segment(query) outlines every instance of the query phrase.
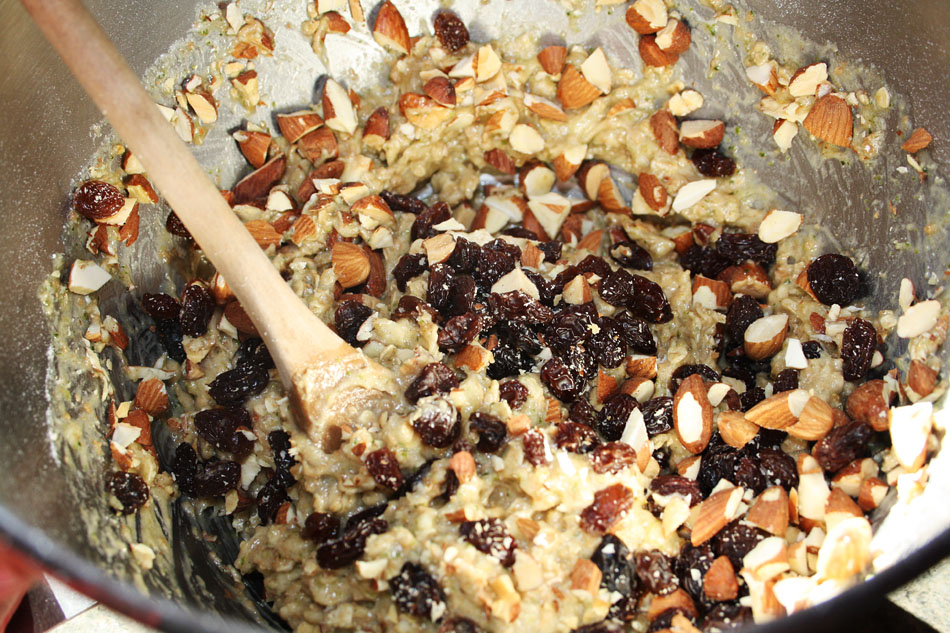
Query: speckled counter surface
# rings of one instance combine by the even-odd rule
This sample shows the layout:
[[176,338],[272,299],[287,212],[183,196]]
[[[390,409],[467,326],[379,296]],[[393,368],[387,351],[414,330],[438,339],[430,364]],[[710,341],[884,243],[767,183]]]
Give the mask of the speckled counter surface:
[[889,600],[899,607],[911,613],[941,633],[950,633],[950,559],[945,559],[913,581],[888,595]]

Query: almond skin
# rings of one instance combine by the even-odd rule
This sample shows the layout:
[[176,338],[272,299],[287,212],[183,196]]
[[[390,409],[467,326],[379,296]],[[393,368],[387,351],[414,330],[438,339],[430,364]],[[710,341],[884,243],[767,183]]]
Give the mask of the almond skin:
[[747,329],[745,333],[744,348],[747,356],[754,360],[763,360],[772,356],[780,350],[787,334],[788,328],[788,315],[780,314],[762,317],[753,322]]
[[281,234],[277,232],[271,224],[263,220],[251,220],[243,225],[262,249],[266,249],[270,246],[279,246],[282,240]]
[[167,392],[163,383],[158,378],[152,378],[140,382],[137,388],[134,403],[137,408],[152,416],[158,415],[168,410],[169,400]]
[[560,80],[557,87],[557,97],[565,110],[578,109],[591,103],[601,95],[601,91],[589,82],[574,66],[569,64],[565,66]]
[[839,147],[847,147],[851,145],[853,129],[853,115],[850,107],[844,99],[833,94],[829,94],[817,100],[802,124],[804,128],[817,138]]
[[688,147],[697,148],[713,148],[718,146],[722,141],[725,131],[725,126],[722,121],[702,120],[692,120],[682,122],[680,129],[680,142]]
[[694,547],[703,544],[712,538],[732,520],[732,512],[741,501],[743,490],[741,486],[717,491],[711,495],[699,505],[695,521],[690,538],[691,543]]
[[784,536],[789,522],[789,500],[788,495],[782,486],[773,486],[763,491],[752,504],[746,516],[746,521],[776,536]]
[[224,315],[227,319],[239,332],[253,336],[259,336],[259,332],[239,302],[235,300],[227,304],[224,311]]
[[277,183],[284,174],[287,163],[286,156],[278,155],[239,181],[231,190],[233,197],[233,205],[258,199],[267,195],[273,185]]
[[638,178],[638,188],[641,195],[648,206],[655,211],[660,211],[665,209],[668,202],[668,193],[655,175],[647,173],[642,173]]
[[659,47],[656,42],[656,35],[641,35],[638,45],[638,51],[645,65],[653,67],[665,67],[676,63],[679,58],[679,54],[664,50]]
[[685,448],[693,454],[701,453],[706,447],[711,439],[713,418],[713,412],[707,396],[705,384],[701,376],[697,374],[692,374],[682,381],[674,397],[673,406],[673,424],[678,438]]
[[332,249],[332,266],[338,281],[343,288],[350,288],[358,285],[366,281],[370,273],[370,263],[366,254],[360,246],[346,242],[337,242]]
[[880,379],[873,379],[857,387],[849,396],[845,407],[848,415],[855,420],[869,424],[877,431],[885,431],[888,427],[888,412],[890,405],[890,398],[885,399],[886,383]]
[[834,427],[834,417],[833,408],[818,396],[812,396],[806,403],[799,416],[798,421],[786,428],[786,432],[793,437],[810,441],[817,441],[824,437]]
[[667,110],[660,110],[651,116],[650,121],[650,127],[659,146],[668,153],[675,155],[679,149],[679,133],[676,120],[672,114]]
[[428,96],[441,105],[449,107],[455,106],[457,102],[456,91],[453,83],[447,77],[437,76],[428,80],[423,87],[423,92]]
[[407,27],[401,14],[391,2],[387,0],[380,7],[373,30],[374,39],[382,46],[404,55],[408,53],[411,47],[411,43]]
[[738,594],[738,583],[734,569],[728,557],[723,555],[715,559],[703,577],[703,591],[708,598],[714,601],[734,600]]
[[501,172],[506,174],[513,175],[517,172],[517,167],[513,160],[501,149],[496,148],[486,152],[484,158],[487,163]]
[[545,72],[551,75],[557,75],[562,71],[567,55],[567,50],[564,46],[552,45],[541,50],[538,55],[538,60]]
[[792,410],[800,407],[803,409],[809,397],[808,392],[800,389],[778,393],[769,397],[755,405],[745,413],[745,418],[763,428],[776,429],[783,429],[796,422],[801,411]]
[[303,136],[297,143],[298,151],[306,158],[316,165],[318,165],[326,161],[338,158],[338,144],[335,136],[332,130],[326,127],[321,127]]
[[276,116],[278,126],[281,131],[281,135],[291,144],[295,143],[303,136],[309,132],[323,125],[323,120],[317,113],[308,111],[300,111],[291,113],[278,113]]
[[904,151],[912,154],[924,149],[929,146],[932,141],[932,135],[924,128],[920,127],[913,130],[913,131],[907,140],[901,145],[901,149]]
[[253,167],[259,168],[266,162],[266,158],[272,137],[264,132],[254,131],[238,130],[233,136],[238,144],[240,151],[245,158]]
[[[631,28],[636,32],[642,35],[646,35],[655,33],[666,26],[667,14],[667,10],[665,5],[662,0],[639,0],[631,5],[628,9],[625,16],[626,21]],[[657,14],[656,16],[650,16],[651,11]],[[651,21],[651,17],[655,17],[657,21]]]

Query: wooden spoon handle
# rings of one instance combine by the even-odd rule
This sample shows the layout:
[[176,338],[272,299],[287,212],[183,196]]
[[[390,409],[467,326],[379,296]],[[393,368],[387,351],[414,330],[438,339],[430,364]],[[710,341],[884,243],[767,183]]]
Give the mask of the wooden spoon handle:
[[133,72],[86,9],[76,0],[21,0],[23,4],[83,87],[103,112],[123,140],[141,161],[150,178],[232,289],[264,339],[287,387],[297,373],[319,361],[321,365],[358,354],[314,315],[285,282],[239,220],[191,153],[164,118]]

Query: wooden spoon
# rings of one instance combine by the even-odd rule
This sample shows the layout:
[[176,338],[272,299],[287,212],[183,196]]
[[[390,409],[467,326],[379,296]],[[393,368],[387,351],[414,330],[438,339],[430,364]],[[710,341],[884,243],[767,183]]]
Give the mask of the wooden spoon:
[[367,409],[378,410],[390,406],[396,388],[393,376],[336,335],[297,297],[238,219],[205,172],[162,114],[96,21],[77,0],[21,0],[24,6],[80,83],[145,168],[150,178],[198,243],[203,252],[223,276],[263,338],[295,406],[301,426],[330,453],[338,447],[341,434],[339,425]]

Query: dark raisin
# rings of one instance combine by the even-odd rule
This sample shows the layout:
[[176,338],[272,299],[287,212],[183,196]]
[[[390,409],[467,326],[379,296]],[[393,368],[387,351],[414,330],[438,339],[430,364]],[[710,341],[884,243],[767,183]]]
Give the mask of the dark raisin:
[[500,344],[492,350],[493,356],[493,361],[486,371],[487,376],[492,379],[497,380],[512,376],[518,375],[523,367],[527,366],[530,367],[533,363],[530,358],[526,356],[508,344]]
[[620,326],[624,336],[624,340],[632,352],[640,354],[653,355],[657,354],[657,345],[648,323],[644,320],[634,316],[628,312],[624,311],[615,316],[615,320]]
[[143,295],[142,304],[144,311],[152,318],[158,320],[177,320],[179,317],[181,306],[180,302],[175,298],[169,295],[162,293],[147,293]]
[[275,472],[285,486],[289,486],[295,483],[295,479],[290,472],[291,468],[296,464],[296,460],[291,453],[290,435],[285,431],[280,429],[272,431],[268,435],[268,441],[274,456]]
[[659,475],[652,480],[650,487],[654,494],[664,496],[675,494],[685,497],[691,507],[702,501],[702,493],[698,483],[694,480],[677,475]]
[[824,470],[829,474],[837,472],[856,459],[864,455],[867,444],[874,432],[870,426],[860,421],[855,421],[844,425],[833,428],[827,435],[816,443],[813,449],[812,454]]
[[545,464],[549,461],[548,457],[549,453],[543,433],[539,429],[533,428],[525,432],[522,436],[523,451],[526,460],[534,466],[540,466]]
[[395,193],[387,190],[382,190],[380,195],[393,211],[407,213],[420,214],[428,208],[424,202],[416,198],[407,195]]
[[191,234],[174,211],[171,211],[166,219],[165,228],[170,234],[187,239],[193,239]]
[[481,332],[481,317],[473,312],[450,318],[440,329],[438,335],[438,345],[441,351],[453,353],[459,352]]
[[410,234],[412,240],[423,239],[433,236],[437,233],[432,227],[451,218],[451,210],[446,203],[439,201],[419,213],[411,227]]
[[449,267],[443,264],[436,264],[431,268],[428,281],[426,298],[429,304],[440,314],[447,314],[452,307],[451,302],[451,298],[455,276]]
[[734,601],[734,602],[717,603],[705,614],[700,623],[703,633],[722,633],[735,630],[744,629],[753,623],[753,614],[751,608]]
[[240,457],[246,456],[253,448],[252,443],[244,434],[237,431],[238,427],[251,428],[251,419],[247,410],[239,407],[232,409],[215,409],[207,410],[196,413],[194,418],[195,426],[198,435],[219,449],[231,452]]
[[753,387],[740,394],[740,400],[742,411],[747,411],[765,399],[765,390],[759,387]]
[[634,558],[637,577],[645,590],[660,595],[667,595],[679,588],[679,579],[672,571],[669,558],[658,550],[637,551]]
[[507,321],[512,320],[537,325],[550,322],[554,315],[553,310],[521,291],[512,291],[500,294],[494,292],[488,296],[488,308],[494,319],[498,321]]
[[349,516],[345,522],[343,532],[347,533],[357,529],[365,523],[382,516],[385,512],[388,506],[387,502],[383,502],[372,506],[370,506]]
[[82,184],[73,194],[73,205],[76,211],[85,217],[94,220],[100,220],[113,215],[121,209],[125,203],[125,197],[119,189],[113,185],[99,180],[91,180]]
[[540,303],[548,307],[553,307],[557,296],[561,291],[556,288],[553,280],[549,280],[534,271],[527,269],[522,270],[528,278],[535,286],[538,290]]
[[436,17],[434,21],[434,29],[436,35],[443,47],[454,53],[459,51],[467,45],[469,41],[469,33],[464,23],[455,14],[448,11],[441,11]]
[[561,258],[563,245],[559,240],[549,240],[551,241],[541,242],[537,245],[544,255],[544,261],[552,263],[555,262]]
[[622,624],[606,618],[605,620],[585,625],[572,629],[571,633],[621,633],[625,630]]
[[653,451],[652,456],[657,461],[660,471],[665,471],[669,470],[672,454],[670,448],[667,446],[663,446]]
[[632,396],[622,393],[614,396],[605,403],[599,412],[594,428],[606,441],[613,442],[620,439],[626,426],[630,414],[640,406]]
[[180,363],[184,363],[186,358],[186,353],[183,347],[183,337],[177,319],[173,320],[163,320],[156,320],[156,329],[160,344],[166,352],[169,357]]
[[509,405],[511,409],[519,409],[526,401],[529,393],[527,387],[517,380],[511,380],[500,384],[499,389],[500,398],[506,401]]
[[602,278],[606,277],[612,270],[609,264],[601,257],[594,255],[587,255],[582,261],[577,264],[577,269],[582,273],[592,273]]
[[406,562],[396,576],[389,580],[390,589],[397,608],[401,612],[435,621],[439,620],[446,607],[445,595],[435,578],[421,566],[412,562]]
[[766,532],[753,526],[737,521],[733,521],[716,534],[711,543],[716,556],[727,556],[735,569],[743,569],[743,558],[760,542],[769,535]]
[[237,487],[240,481],[241,471],[240,464],[232,461],[219,461],[206,464],[203,469],[196,474],[194,484],[196,497],[215,497],[222,496]]
[[398,320],[404,318],[417,319],[421,317],[423,313],[427,313],[432,317],[433,321],[438,321],[438,314],[433,308],[417,297],[410,295],[404,295],[399,301],[395,310],[390,317],[394,320]]
[[472,311],[474,307],[477,288],[474,279],[469,275],[459,275],[452,278],[449,286],[448,305],[445,311],[445,316],[451,317],[461,315]]
[[254,366],[240,365],[234,369],[221,373],[209,384],[208,393],[218,404],[227,407],[237,407],[245,403],[249,398],[262,392],[268,384],[270,378],[268,372]]
[[637,458],[637,452],[632,446],[624,442],[615,441],[598,446],[591,452],[592,469],[597,473],[618,473],[630,466],[636,464]]
[[588,308],[589,304],[582,306],[565,307],[558,311],[544,329],[545,342],[556,352],[563,352],[587,340],[591,333],[592,326],[597,320],[596,310],[592,307]]
[[[510,320],[504,320],[494,324],[490,332],[497,336],[500,342],[510,346],[516,350],[530,356],[531,355],[539,354],[543,348],[538,339],[537,335],[528,324],[520,321]],[[533,364],[526,367],[533,366]]]
[[446,448],[452,445],[461,433],[460,413],[449,401],[439,397],[430,397],[417,402],[417,408],[410,419],[411,425],[418,434],[425,445],[437,448]]
[[237,353],[237,366],[252,366],[257,367],[265,371],[275,367],[275,364],[266,346],[260,338],[247,338],[240,346]]
[[437,633],[481,633],[481,631],[475,622],[467,618],[459,616],[455,616],[447,619],[442,622]]
[[515,561],[515,551],[517,547],[516,541],[508,532],[503,522],[497,518],[488,518],[480,520],[463,522],[460,526],[460,533],[463,538],[481,552],[499,560],[504,567],[511,567]]
[[773,393],[780,393],[797,389],[799,385],[799,371],[796,369],[788,368],[778,373],[773,382]]
[[452,269],[454,273],[463,274],[469,274],[475,271],[476,265],[476,261],[481,249],[480,245],[460,237],[456,240],[454,249],[447,260],[444,263]]
[[775,261],[778,245],[763,242],[756,234],[734,233],[723,233],[715,244],[715,251],[735,264],[739,264],[747,260],[751,260],[767,268]]
[[460,483],[454,471],[447,468],[442,486],[442,493],[435,500],[441,504],[447,503],[458,490]]
[[653,266],[653,262],[652,257],[649,252],[634,242],[630,241],[621,241],[611,246],[609,252],[612,258],[620,265],[629,268],[639,270],[652,270]]
[[495,239],[485,244],[483,248],[504,253],[506,254],[516,262],[521,261],[522,251],[518,246],[508,241],[498,238],[500,239]]
[[708,542],[698,546],[692,546],[688,541],[679,552],[674,561],[674,567],[679,578],[681,587],[698,603],[704,600],[703,585],[703,578],[716,557],[711,546]]
[[389,447],[384,447],[371,452],[366,456],[365,461],[366,467],[370,474],[379,486],[395,491],[404,483],[404,477],[399,467],[398,461],[393,451]]
[[710,178],[719,178],[732,176],[736,169],[736,165],[735,161],[718,151],[718,149],[709,148],[707,149],[696,149],[691,156],[691,160],[699,172],[703,175]]
[[854,381],[862,379],[869,371],[877,343],[877,334],[873,325],[866,320],[855,318],[846,326],[843,334],[841,347],[842,373],[845,380]]
[[256,498],[258,516],[262,525],[270,524],[275,518],[281,507],[289,498],[287,494],[286,489],[279,477],[275,475],[270,478],[259,491]]
[[487,291],[500,278],[515,269],[518,260],[505,251],[482,248],[476,260],[476,267],[473,275],[478,286]]
[[579,379],[560,358],[555,357],[548,360],[542,367],[540,373],[541,380],[556,398],[565,402],[571,402],[579,396],[584,387],[583,383]]
[[647,432],[650,437],[667,432],[673,429],[673,397],[663,396],[654,398],[645,403],[641,408]]
[[403,482],[396,490],[392,497],[395,499],[401,498],[415,489],[417,485],[423,481],[428,474],[435,460],[431,459],[424,463],[407,477],[405,478]]
[[425,272],[428,268],[427,258],[423,252],[418,254],[406,254],[401,257],[392,271],[392,275],[396,282],[397,287],[400,291],[405,292],[408,281]]
[[721,254],[711,247],[693,244],[678,256],[682,267],[688,270],[693,274],[715,279],[727,268],[733,264],[731,259]]
[[592,428],[596,423],[598,412],[590,404],[586,399],[579,399],[572,403],[568,409],[568,419],[574,422],[577,422]]
[[118,471],[113,473],[107,482],[107,491],[113,494],[119,501],[122,507],[120,513],[125,514],[133,513],[145,504],[149,498],[149,490],[147,485],[140,475],[123,471]]
[[846,256],[838,254],[826,254],[815,259],[807,267],[807,273],[808,285],[819,301],[826,305],[837,304],[841,306],[848,306],[859,296],[861,283],[859,271],[851,259]]
[[192,446],[186,442],[182,442],[177,447],[171,469],[179,489],[184,495],[194,496],[194,480],[197,473],[198,464],[196,452]]
[[381,534],[388,530],[388,523],[382,518],[373,518],[362,522],[345,531],[344,536],[327,541],[317,549],[316,558],[319,565],[325,569],[338,569],[350,565],[362,556],[368,537],[374,534]]
[[530,240],[538,240],[538,236],[535,232],[520,226],[511,226],[502,230],[501,234],[514,237]]
[[567,451],[581,454],[591,452],[602,444],[596,432],[590,426],[581,423],[567,421],[558,425],[555,434],[554,440],[557,447]]
[[634,504],[635,496],[633,491],[619,483],[616,483],[596,492],[592,503],[581,512],[580,519],[580,527],[586,531],[601,534],[605,533],[618,521],[624,517]]
[[751,489],[757,494],[763,491],[766,487],[766,483],[756,462],[748,456],[738,455],[734,462],[734,473],[731,481],[737,485],[747,489]]
[[758,467],[765,481],[766,486],[780,485],[787,490],[798,486],[799,480],[795,459],[780,449],[768,448],[761,448],[758,453]]
[[704,452],[701,461],[697,481],[704,496],[708,496],[722,478],[732,482],[735,477],[734,470],[737,451],[722,442],[718,435],[714,434],[710,444]]
[[210,292],[205,285],[199,282],[192,282],[185,287],[182,296],[182,305],[179,317],[181,330],[186,336],[199,337],[205,334],[215,309],[215,302]]
[[409,401],[415,403],[421,398],[435,394],[446,393],[459,386],[459,380],[454,371],[442,363],[430,363],[424,367],[420,373],[407,388],[405,394]]
[[727,312],[725,325],[728,333],[734,342],[741,343],[744,341],[744,334],[747,328],[756,320],[763,317],[764,313],[760,305],[756,299],[748,295],[739,295],[733,299]]
[[478,441],[475,447],[480,451],[486,453],[495,453],[503,447],[507,439],[507,427],[501,420],[494,416],[483,412],[476,412],[470,417],[469,422],[470,428],[478,434]]
[[704,364],[687,364],[685,365],[680,365],[677,369],[672,372],[669,386],[670,392],[674,393],[677,391],[681,381],[691,375],[698,374],[707,382],[718,382],[720,379],[720,374],[710,367]]
[[607,534],[603,538],[591,557],[591,561],[599,568],[602,574],[601,585],[609,591],[619,593],[624,596],[634,596],[637,589],[637,580],[633,565],[633,557],[631,552],[619,538],[612,534]]
[[612,305],[619,307],[625,307],[631,305],[634,286],[633,275],[621,268],[608,274],[601,280],[599,288],[599,294],[604,301]]
[[357,300],[348,300],[340,302],[336,310],[334,317],[334,325],[339,336],[352,346],[361,347],[365,344],[365,341],[359,341],[356,337],[359,330],[363,324],[373,313],[372,309]]
[[626,348],[622,326],[616,321],[608,317],[603,317],[598,321],[599,329],[590,338],[588,346],[597,362],[605,368],[614,368],[620,365],[626,355]]
[[319,545],[325,542],[338,537],[341,531],[341,525],[339,516],[335,514],[329,513],[314,512],[307,517],[301,532],[302,537],[312,541]]
[[808,341],[801,344],[804,355],[807,359],[815,359],[820,358],[822,349],[821,344],[817,341]]
[[632,275],[633,283],[632,297],[627,307],[634,315],[642,318],[651,323],[665,323],[673,319],[671,307],[661,287],[653,281],[638,275]]
[[693,619],[691,615],[684,607],[674,606],[665,610],[654,618],[646,629],[646,633],[669,633],[674,630],[673,623],[673,619],[678,615],[685,617],[692,625]]

